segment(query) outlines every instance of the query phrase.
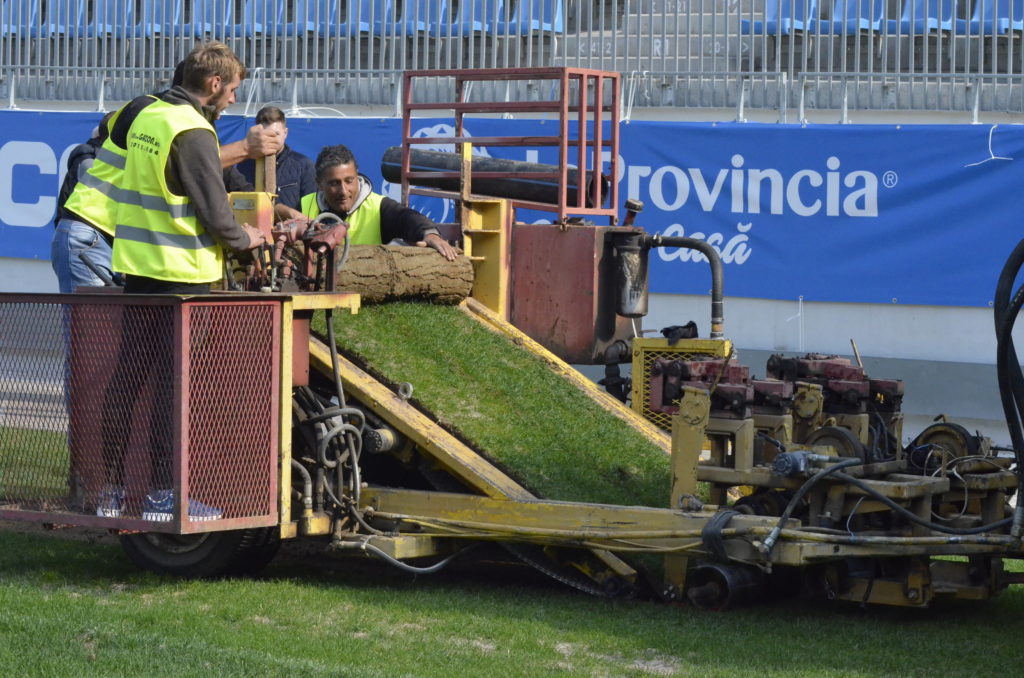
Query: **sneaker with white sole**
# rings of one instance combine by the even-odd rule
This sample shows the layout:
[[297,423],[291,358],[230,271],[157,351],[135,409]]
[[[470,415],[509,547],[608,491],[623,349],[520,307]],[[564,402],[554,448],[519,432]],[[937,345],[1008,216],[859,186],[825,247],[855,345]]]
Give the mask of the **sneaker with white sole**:
[[[153,491],[146,496],[143,506],[142,520],[161,522],[171,522],[174,517],[175,498],[173,489]],[[188,500],[188,516],[190,521],[208,521],[221,519],[223,515],[223,510],[202,503],[193,499]]]
[[120,518],[124,509],[125,501],[125,494],[123,489],[119,488],[105,490],[100,492],[96,511],[96,515],[100,517],[111,518]]

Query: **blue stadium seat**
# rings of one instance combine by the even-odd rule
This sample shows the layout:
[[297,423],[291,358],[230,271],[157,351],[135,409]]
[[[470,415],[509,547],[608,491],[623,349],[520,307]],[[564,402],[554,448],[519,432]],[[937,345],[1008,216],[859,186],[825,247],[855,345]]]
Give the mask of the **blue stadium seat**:
[[[1009,31],[1019,32],[1024,31],[1024,0],[1011,0],[1007,2],[1004,0],[1000,4],[1001,7],[1008,7],[1009,10],[1005,16],[1008,20]],[[1000,16],[998,12],[996,16]]]
[[563,16],[563,0],[518,0],[507,23],[505,22],[503,17],[499,14],[498,33],[527,34],[532,31],[553,31],[560,32],[564,29]]
[[183,7],[180,0],[142,0],[136,14],[138,20],[134,32],[136,37],[152,37],[173,34],[175,27],[183,24]]
[[3,0],[0,4],[0,34],[16,36],[31,34],[38,22],[40,5],[39,0]]
[[209,35],[223,36],[229,32],[229,28],[235,24],[234,17],[234,0],[192,0],[191,5],[191,14],[186,24],[178,24],[174,30],[176,35],[201,37]]
[[344,22],[334,27],[330,34],[335,35],[342,35],[364,33],[371,33],[375,35],[382,35],[391,22],[393,10],[393,0],[349,0],[346,9],[346,14]]
[[449,13],[448,0],[404,0],[402,7],[402,15],[399,19],[398,28],[399,33],[408,36],[430,32],[436,33],[439,24],[448,20]]
[[769,35],[778,34],[787,35],[810,28],[813,22],[818,16],[817,0],[765,0],[765,21],[752,21],[745,19],[741,20],[741,33],[746,34],[765,34]]
[[260,35],[277,33],[284,34],[285,30],[285,6],[286,0],[245,0],[242,14],[243,14],[242,24],[237,27],[236,34],[241,34],[247,37],[254,37]]
[[45,5],[42,25],[37,35],[45,37],[71,35],[75,37],[85,34],[87,28],[86,21],[86,12],[87,4],[86,0],[47,0]]
[[468,35],[484,32],[492,33],[496,32],[499,18],[503,17],[504,7],[504,0],[463,0],[459,3],[451,24],[447,23],[446,17],[442,17],[435,33],[444,36],[453,35],[451,36]]
[[957,19],[956,24],[957,33],[969,35],[1002,35],[1011,30],[1020,32],[1024,27],[1024,0],[976,0],[969,20]]
[[957,9],[958,0],[904,0],[903,8],[900,19],[893,19],[888,21],[888,33],[912,34],[917,35],[938,31],[949,31],[953,30]]
[[831,20],[820,20],[815,23],[813,31],[819,34],[840,35],[852,35],[861,32],[877,32],[882,30],[885,11],[886,0],[835,0],[832,7]]
[[338,0],[296,0],[292,6],[293,11],[292,20],[286,26],[286,35],[293,36],[308,33],[318,33],[326,35],[334,34],[338,12]]
[[119,37],[134,36],[136,32],[135,15],[135,4],[131,2],[123,2],[119,0],[96,0],[94,4],[93,17],[89,25],[88,32],[89,37],[104,36],[112,36]]

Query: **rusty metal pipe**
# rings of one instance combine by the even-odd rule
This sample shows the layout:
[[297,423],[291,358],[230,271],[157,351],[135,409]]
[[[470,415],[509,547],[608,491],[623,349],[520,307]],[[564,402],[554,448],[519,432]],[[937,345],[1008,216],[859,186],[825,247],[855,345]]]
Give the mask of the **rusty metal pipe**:
[[687,237],[665,237],[657,234],[646,236],[644,242],[646,248],[665,247],[676,247],[697,250],[706,256],[710,265],[712,274],[711,305],[711,327],[710,338],[715,339],[724,337],[724,306],[723,297],[724,277],[723,266],[718,252],[705,241]]

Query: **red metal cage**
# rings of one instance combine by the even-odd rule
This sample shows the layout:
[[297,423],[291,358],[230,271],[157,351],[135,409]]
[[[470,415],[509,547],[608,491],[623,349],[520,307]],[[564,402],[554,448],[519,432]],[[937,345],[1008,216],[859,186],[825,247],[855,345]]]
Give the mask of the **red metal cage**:
[[108,294],[40,295],[0,295],[0,516],[9,519],[181,533],[267,526],[277,524],[281,309],[279,301],[251,298],[151,296]]

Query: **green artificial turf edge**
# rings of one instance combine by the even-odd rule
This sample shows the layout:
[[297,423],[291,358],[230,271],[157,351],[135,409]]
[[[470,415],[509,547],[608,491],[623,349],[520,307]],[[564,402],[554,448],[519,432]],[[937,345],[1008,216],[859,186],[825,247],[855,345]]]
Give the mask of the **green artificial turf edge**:
[[[489,329],[457,307],[399,302],[365,307],[356,315],[341,314],[334,319],[338,348],[390,384],[412,383],[416,400],[444,426],[459,435],[526,488],[543,497],[556,500],[667,507],[670,488],[670,461],[665,452],[623,421],[610,414],[577,387],[548,368],[544,360]],[[313,330],[325,335],[325,322],[318,316]]]

